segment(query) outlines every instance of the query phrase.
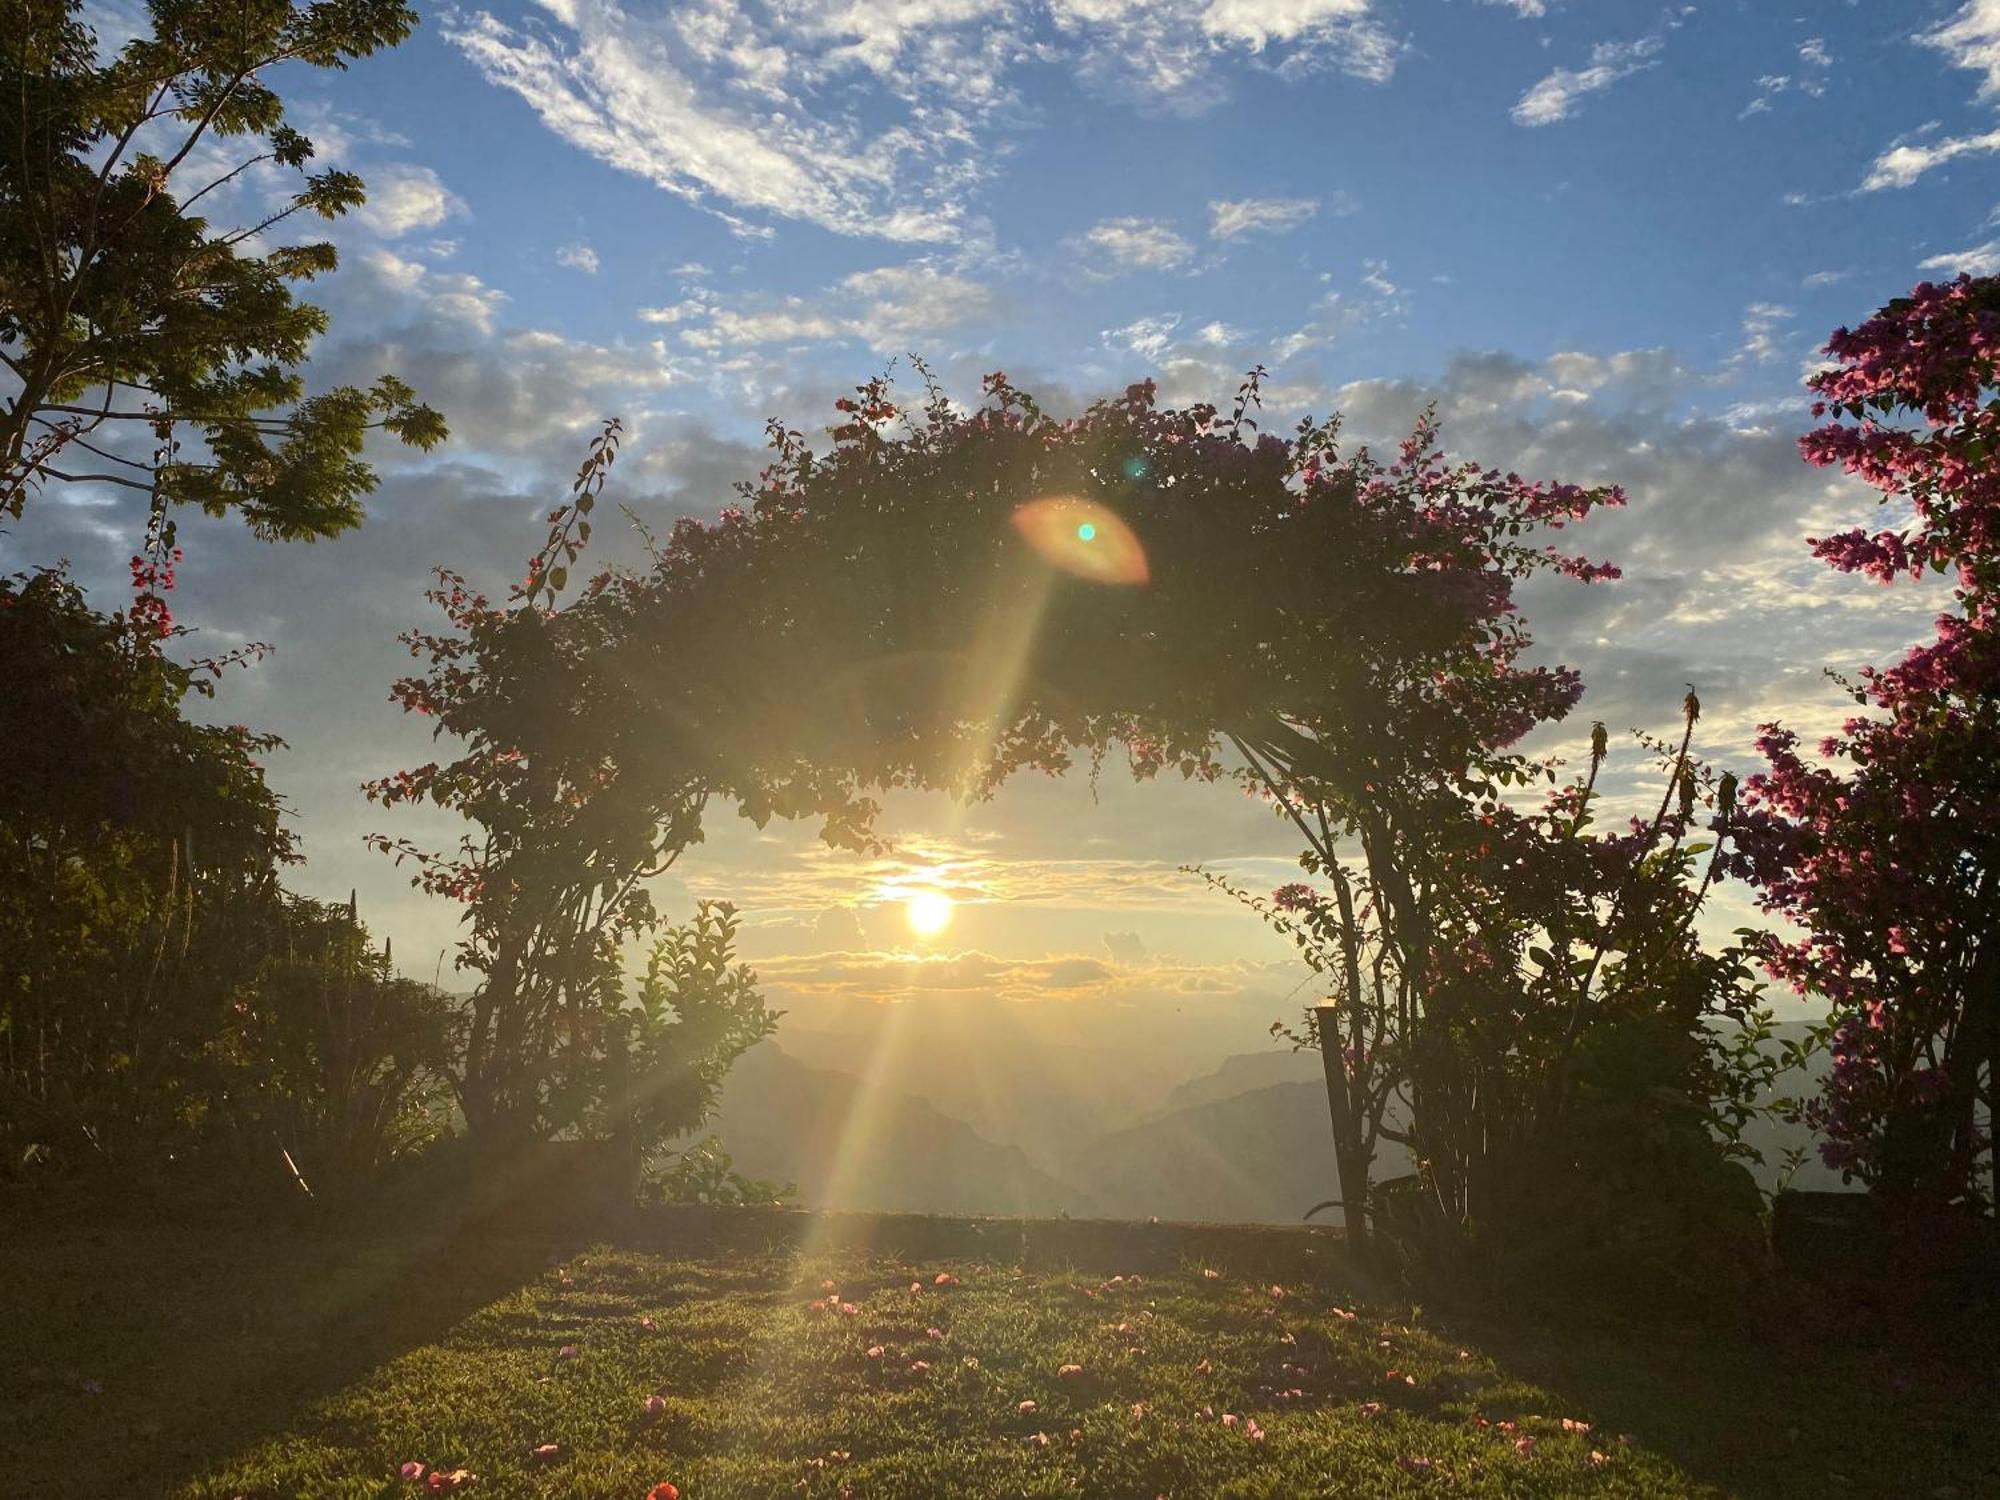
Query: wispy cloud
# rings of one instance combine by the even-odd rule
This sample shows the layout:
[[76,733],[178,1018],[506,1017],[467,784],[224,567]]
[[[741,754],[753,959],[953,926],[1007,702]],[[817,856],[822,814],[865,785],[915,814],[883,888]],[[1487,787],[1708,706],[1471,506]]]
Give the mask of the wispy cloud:
[[583,242],[575,242],[558,249],[556,259],[559,264],[589,275],[597,275],[601,268],[600,257],[594,248]]
[[1931,170],[1957,159],[2000,152],[2000,128],[1979,134],[1933,140],[1925,143],[1906,142],[1892,146],[1876,158],[1862,184],[1862,192],[1909,187]]
[[1618,82],[1654,65],[1665,44],[1665,35],[1656,32],[1629,42],[1603,42],[1593,47],[1588,64],[1580,69],[1557,68],[1525,92],[1509,113],[1516,125],[1538,128],[1568,120],[1585,96],[1606,91]]
[[[1316,198],[1274,198],[1211,201],[1209,205],[1211,219],[1210,232],[1214,238],[1228,239],[1251,233],[1283,233],[1302,225],[1318,212],[1321,202]],[[1336,212],[1351,211],[1351,205],[1336,206]]]
[[1134,270],[1173,270],[1193,258],[1194,246],[1168,223],[1159,219],[1136,216],[1123,216],[1103,220],[1073,238],[1071,245],[1085,270],[1096,275],[1115,275]]
[[1986,276],[2000,273],[2000,238],[1958,251],[1935,255],[1922,261],[1919,268],[1928,271],[1941,271],[1954,275],[1962,273],[1977,276]]
[[1203,109],[1223,97],[1216,66],[1229,58],[1290,75],[1328,68],[1379,81],[1391,76],[1402,46],[1374,15],[1374,0],[1048,0],[1046,10],[1009,0],[905,0],[891,5],[760,5],[741,0],[699,0],[667,8],[628,8],[617,0],[545,0],[546,14],[527,28],[484,10],[446,11],[442,33],[494,84],[522,96],[548,129],[593,156],[711,210],[742,235],[768,236],[766,217],[801,221],[844,234],[918,243],[957,243],[970,233],[973,195],[1005,148],[1002,132],[1019,111],[1012,76],[1019,63],[1048,56],[1050,26],[1079,76],[1185,111]]
[[1917,41],[1944,52],[1954,66],[1979,72],[1984,75],[1977,91],[1982,98],[2000,94],[2000,0],[1969,0],[1966,4],[1947,21],[1926,32],[1919,33]]
[[1828,87],[1827,75],[1832,66],[1832,58],[1822,38],[1812,37],[1797,47],[1797,69],[1788,73],[1763,75],[1756,80],[1759,92],[1740,114],[1739,118],[1770,112],[1777,97],[1789,93],[1797,93],[1812,98],[1824,97]]

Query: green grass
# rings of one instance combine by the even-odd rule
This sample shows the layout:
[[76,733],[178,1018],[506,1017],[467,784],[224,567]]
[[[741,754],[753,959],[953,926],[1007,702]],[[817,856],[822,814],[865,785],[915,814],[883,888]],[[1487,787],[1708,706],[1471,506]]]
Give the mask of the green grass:
[[[1003,1224],[837,1221],[751,1214],[657,1219],[612,1247],[577,1248],[530,1236],[426,1233],[314,1234],[179,1224],[103,1227],[72,1219],[0,1231],[0,1492],[10,1496],[416,1496],[395,1474],[405,1459],[478,1474],[471,1496],[639,1497],[665,1479],[690,1500],[730,1497],[1161,1496],[1590,1496],[2000,1494],[2000,1427],[1947,1363],[1868,1342],[1840,1343],[1549,1329],[1491,1318],[1441,1323],[1346,1269],[1334,1240],[1300,1233],[1051,1226],[1038,1236]],[[855,1311],[813,1310],[828,1279]]]

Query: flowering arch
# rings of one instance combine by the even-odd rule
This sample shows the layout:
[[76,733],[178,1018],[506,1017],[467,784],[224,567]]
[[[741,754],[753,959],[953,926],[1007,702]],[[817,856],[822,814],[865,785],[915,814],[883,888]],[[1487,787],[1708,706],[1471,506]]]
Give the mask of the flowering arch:
[[1150,382],[1062,421],[996,374],[978,411],[957,409],[927,380],[924,404],[903,412],[882,379],[844,400],[826,453],[774,422],[771,463],[715,521],[680,520],[641,571],[602,571],[559,608],[616,454],[616,424],[597,442],[522,584],[497,605],[445,572],[433,594],[452,630],[408,637],[431,669],[396,685],[395,697],[462,743],[462,754],[370,785],[383,804],[422,799],[463,812],[480,830],[449,856],[378,838],[426,887],[467,905],[461,964],[480,973],[461,1095],[472,1130],[519,1137],[562,1127],[563,1074],[596,1045],[622,942],[657,922],[645,883],[698,841],[710,806],[730,802],[748,819],[815,818],[829,843],[871,849],[878,795],[893,788],[933,788],[980,799],[1025,767],[1056,774],[1122,754],[1134,776],[1238,777],[1262,787],[1295,820],[1308,800],[1324,831],[1391,816],[1389,788],[1452,790],[1526,773],[1509,748],[1533,725],[1565,714],[1581,690],[1572,671],[1522,664],[1528,637],[1513,602],[1516,581],[1549,570],[1590,581],[1614,570],[1556,549],[1542,535],[1622,496],[1445,462],[1428,413],[1391,463],[1339,446],[1338,422],[1303,422],[1289,440],[1257,432],[1254,373],[1230,407],[1161,408]]

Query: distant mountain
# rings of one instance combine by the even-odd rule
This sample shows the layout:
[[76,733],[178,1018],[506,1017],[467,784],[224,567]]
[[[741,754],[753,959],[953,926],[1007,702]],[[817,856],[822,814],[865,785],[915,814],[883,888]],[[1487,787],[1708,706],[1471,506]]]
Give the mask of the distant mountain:
[[1323,1082],[1323,1067],[1319,1052],[1274,1048],[1269,1051],[1234,1055],[1225,1059],[1219,1068],[1191,1079],[1170,1090],[1158,1113],[1165,1115],[1282,1083]]
[[1185,1075],[1185,1062],[1170,1056],[1150,1055],[1066,1033],[1054,1018],[1035,1014],[1049,1007],[968,1003],[961,1007],[884,1007],[864,1018],[872,1024],[837,1031],[788,1026],[777,1037],[786,1052],[810,1065],[867,1079],[871,1088],[927,1100],[943,1114],[966,1123],[987,1140],[1015,1145],[1046,1171],[1057,1172],[1077,1144],[1156,1112],[1174,1084]]
[[[1185,1108],[1111,1134],[1081,1148],[1068,1171],[1112,1217],[1295,1223],[1315,1204],[1341,1196],[1323,1082],[1280,1083]],[[1398,1171],[1386,1146],[1376,1169],[1381,1176]]]
[[727,1078],[717,1114],[703,1130],[718,1135],[740,1171],[752,1176],[797,1183],[804,1206],[861,1210],[1042,1215],[1095,1212],[1089,1198],[1039,1169],[1016,1147],[997,1144],[923,1100],[850,1074],[810,1067],[767,1039],[742,1056]]

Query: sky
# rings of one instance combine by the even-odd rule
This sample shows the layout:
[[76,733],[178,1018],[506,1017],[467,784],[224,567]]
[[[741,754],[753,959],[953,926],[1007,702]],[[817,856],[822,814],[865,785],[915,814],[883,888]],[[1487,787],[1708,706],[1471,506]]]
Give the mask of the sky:
[[[330,229],[343,265],[312,292],[333,318],[311,366],[316,385],[397,372],[447,415],[454,438],[433,456],[374,449],[382,481],[359,532],[314,546],[258,544],[237,524],[186,521],[178,618],[199,628],[188,651],[266,640],[274,658],[224,683],[210,714],[286,737],[269,770],[306,845],[295,889],[359,900],[407,972],[429,978],[456,919],[361,842],[371,829],[449,843],[444,819],[366,805],[361,781],[439,753],[387,699],[390,681],[414,667],[397,633],[433,623],[420,594],[435,563],[500,589],[517,574],[600,418],[618,414],[629,432],[610,498],[650,521],[714,512],[757,467],[765,418],[823,432],[835,395],[916,352],[965,400],[997,368],[1063,411],[1151,376],[1168,400],[1227,399],[1248,367],[1266,365],[1272,422],[1341,411],[1354,440],[1392,441],[1435,402],[1452,452],[1535,477],[1625,485],[1629,509],[1591,521],[1578,543],[1626,570],[1613,586],[1537,585],[1524,600],[1543,655],[1579,666],[1589,689],[1572,727],[1670,729],[1688,683],[1707,705],[1696,747],[1745,772],[1760,721],[1824,730],[1848,707],[1822,671],[1889,657],[1925,634],[1939,594],[1833,576],[1805,553],[1804,538],[1869,517],[1874,493],[1798,461],[1809,374],[1825,337],[1923,278],[2000,271],[2000,0],[1720,0],[1665,6],[1610,0],[716,0],[680,5],[547,0],[538,5],[428,7],[412,40],[341,75],[289,70],[273,78],[322,158],[365,176],[370,203]],[[831,1025],[845,1005],[980,994],[1144,1016],[1212,1007],[1220,1046],[1312,998],[1279,940],[1180,868],[1203,862],[1262,889],[1290,877],[1295,847],[1268,813],[1229,789],[1129,784],[1026,781],[973,809],[922,797],[892,801],[884,825],[902,852],[879,862],[829,852],[805,828],[752,829],[724,813],[659,892],[670,913],[712,896],[744,908],[745,944],[774,1000]],[[122,497],[75,487],[42,496],[0,545],[7,570],[65,558],[111,608],[142,522]],[[941,933],[914,933],[897,898],[922,883],[962,898]],[[284,183],[251,171],[214,198],[216,216],[248,220]],[[607,524],[597,556],[630,561],[637,545]],[[1750,914],[1734,891],[1718,911],[1723,929]],[[107,41],[131,19],[97,11]]]

